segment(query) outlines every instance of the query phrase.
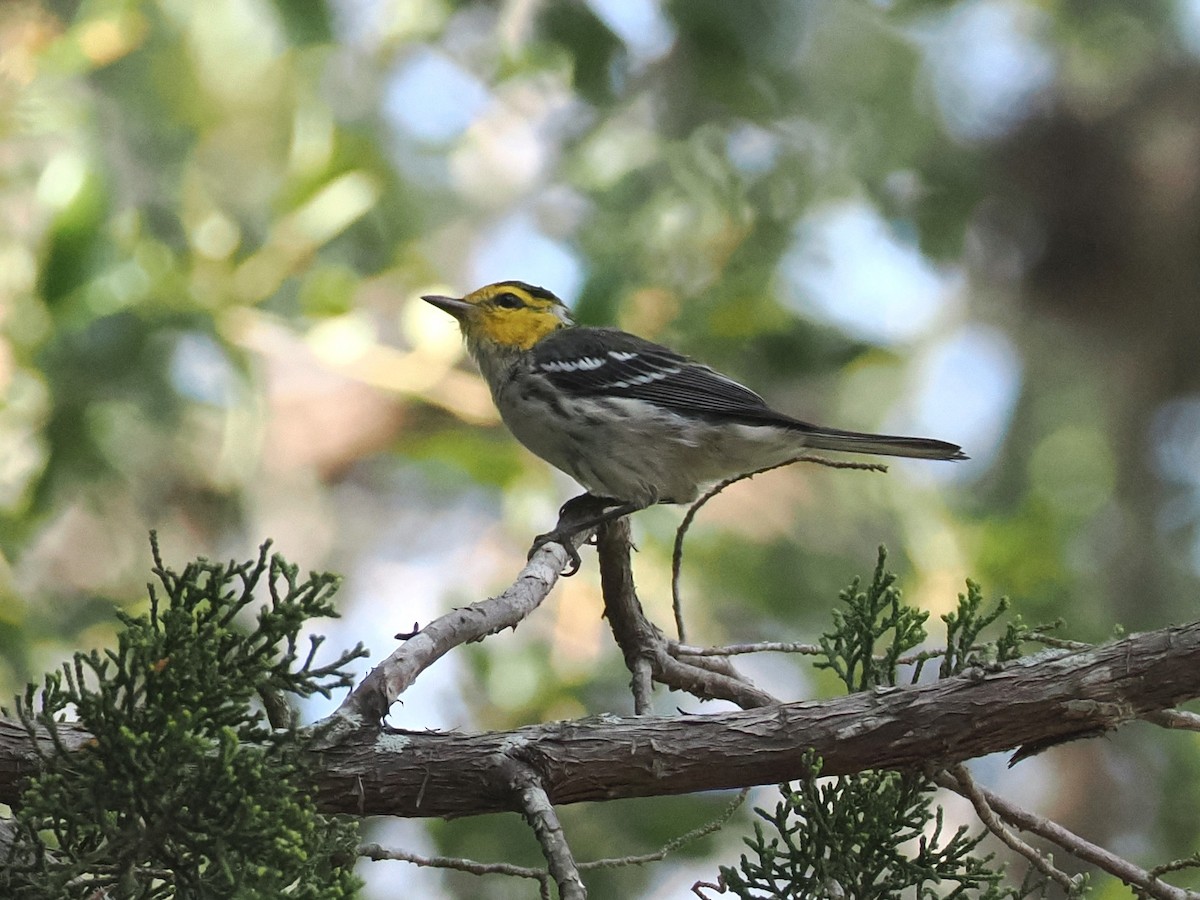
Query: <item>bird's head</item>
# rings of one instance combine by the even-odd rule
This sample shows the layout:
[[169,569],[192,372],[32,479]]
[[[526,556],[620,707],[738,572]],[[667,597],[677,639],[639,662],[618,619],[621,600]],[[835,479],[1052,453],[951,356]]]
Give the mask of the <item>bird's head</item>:
[[456,318],[468,343],[473,349],[506,350],[528,350],[548,334],[573,324],[568,308],[551,291],[520,281],[506,281],[488,285],[459,298],[427,294],[423,299]]

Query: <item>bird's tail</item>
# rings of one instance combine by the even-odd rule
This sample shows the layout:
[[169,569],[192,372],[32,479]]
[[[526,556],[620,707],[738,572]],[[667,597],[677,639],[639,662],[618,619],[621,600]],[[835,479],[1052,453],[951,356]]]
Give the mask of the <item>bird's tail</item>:
[[940,460],[963,460],[968,458],[959,445],[935,439],[874,434],[842,430],[796,422],[793,428],[804,435],[804,446],[819,450],[827,450]]

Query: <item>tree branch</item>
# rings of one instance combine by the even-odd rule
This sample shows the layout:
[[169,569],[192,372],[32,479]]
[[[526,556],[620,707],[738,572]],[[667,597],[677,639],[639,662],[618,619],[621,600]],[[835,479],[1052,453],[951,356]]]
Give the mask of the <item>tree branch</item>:
[[696,657],[681,661],[671,654],[671,643],[659,628],[647,619],[636,593],[630,559],[630,532],[627,517],[602,525],[597,533],[597,549],[606,616],[633,678],[635,712],[642,714],[650,710],[647,670],[650,678],[674,689],[685,690],[702,699],[726,699],[744,708],[768,706],[778,702],[776,698],[756,688],[724,658]]
[[537,771],[530,766],[507,755],[500,767],[527,821],[541,845],[550,873],[559,889],[560,900],[586,900],[587,893],[571,850],[566,840],[556,812],[547,795]]
[[[454,610],[434,620],[423,628],[406,635],[403,644],[369,673],[327,721],[318,728],[328,742],[336,742],[339,735],[360,725],[382,721],[390,707],[423,671],[455,647],[479,640],[508,628],[514,628],[544,601],[568,562],[568,552],[556,542],[543,546],[532,556],[510,587],[501,594]],[[590,531],[575,535],[573,543],[579,547],[590,535]]]
[[[1067,851],[1078,859],[1091,864],[1140,891],[1139,895],[1167,900],[1195,900],[1196,894],[1161,881],[1157,876],[1098,846],[1050,820],[1019,807],[1002,797],[976,784],[964,767],[958,766],[945,775],[934,777],[936,783],[965,797],[972,802],[981,818],[990,831],[1013,846],[1005,835],[1012,836],[1004,827],[995,821],[997,817],[1020,829],[1037,835]],[[1042,857],[1017,838],[1018,843],[1032,852],[1033,857],[1024,849],[1017,849],[1044,871],[1034,857]],[[1067,876],[1054,870],[1056,882]]]
[[[359,728],[347,733],[340,744],[310,749],[319,772],[314,789],[321,809],[349,814],[453,817],[514,809],[512,795],[496,768],[496,756],[515,755],[537,771],[550,801],[554,804],[625,797],[667,795],[777,783],[806,776],[802,750],[812,748],[823,760],[822,775],[846,774],[871,768],[918,769],[1030,745],[1047,745],[1105,731],[1200,695],[1200,622],[1136,635],[1089,651],[1044,653],[997,671],[977,671],[925,685],[876,690],[823,701],[808,701],[708,715],[677,717],[601,717],[531,726],[502,734],[437,733]],[[0,803],[16,801],[18,778],[38,765],[23,724],[0,718]],[[66,723],[59,727],[68,746],[79,746],[88,736]]]
[[1048,858],[1012,832],[1000,819],[993,805],[989,802],[964,765],[960,763],[952,766],[941,775],[933,778],[936,783],[961,795],[971,802],[977,815],[988,831],[1015,852],[1026,858],[1037,871],[1060,886],[1069,896],[1079,888],[1079,882],[1053,865]]

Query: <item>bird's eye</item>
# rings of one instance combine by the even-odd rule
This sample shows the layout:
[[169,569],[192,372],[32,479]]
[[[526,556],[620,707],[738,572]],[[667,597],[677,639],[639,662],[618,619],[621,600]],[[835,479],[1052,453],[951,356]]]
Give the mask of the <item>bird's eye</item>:
[[523,301],[515,294],[508,291],[497,296],[493,301],[496,306],[511,309],[519,308],[525,305]]

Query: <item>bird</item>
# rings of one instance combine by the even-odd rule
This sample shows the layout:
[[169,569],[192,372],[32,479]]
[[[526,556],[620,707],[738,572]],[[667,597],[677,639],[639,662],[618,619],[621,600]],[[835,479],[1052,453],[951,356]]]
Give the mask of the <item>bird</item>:
[[[427,294],[422,299],[455,318],[505,425],[522,445],[578,482],[587,492],[569,501],[560,512],[559,527],[535,539],[530,555],[546,543],[560,543],[567,550],[573,573],[580,565],[570,536],[656,504],[691,503],[703,489],[726,479],[791,460],[808,449],[940,460],[968,459],[959,445],[935,439],[866,433],[814,425],[773,409],[757,393],[711,367],[667,347],[616,328],[577,325],[566,305],[551,291],[517,279],[486,285],[461,297]],[[572,522],[564,527],[570,509]]]

